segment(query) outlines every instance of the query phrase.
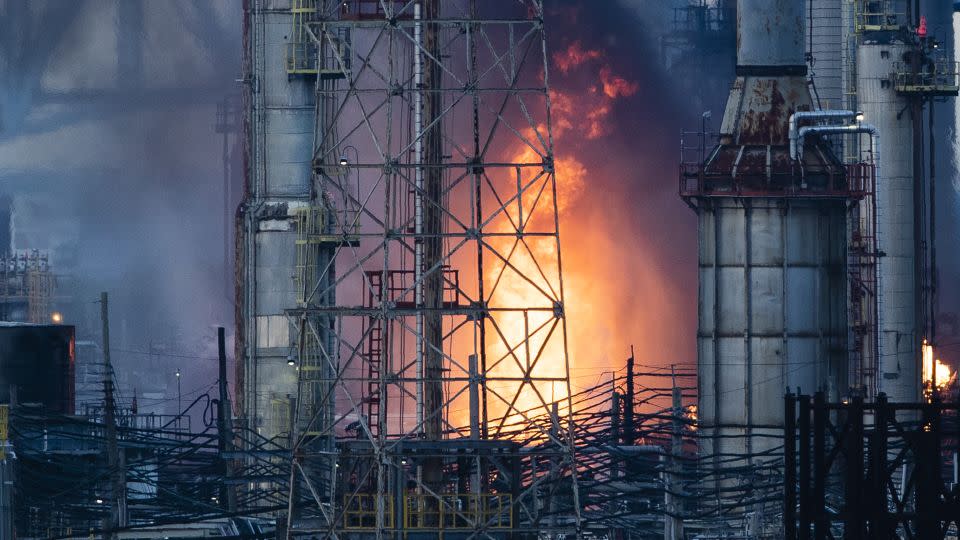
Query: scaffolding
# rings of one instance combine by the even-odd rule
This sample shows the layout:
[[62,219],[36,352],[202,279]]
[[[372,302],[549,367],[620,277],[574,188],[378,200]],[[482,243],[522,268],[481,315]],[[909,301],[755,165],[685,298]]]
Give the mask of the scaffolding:
[[867,32],[896,31],[900,29],[903,21],[907,20],[907,13],[901,9],[901,3],[897,0],[854,0],[855,33],[859,34]]
[[[288,75],[315,76],[314,191],[321,202],[298,211],[298,307],[285,311],[296,342],[290,361],[298,370],[287,526],[288,536],[448,538],[508,538],[520,533],[577,535],[580,517],[571,432],[571,410],[564,299],[559,250],[557,184],[550,121],[549,73],[541,0],[525,0],[499,10],[494,18],[479,18],[476,0],[293,1],[295,37],[287,63]],[[527,438],[511,440],[518,423],[527,425]],[[311,38],[303,50],[295,39]],[[313,58],[318,59],[313,73],[306,72]]]
[[20,250],[8,256],[0,256],[0,320],[40,324],[50,322],[52,314],[56,280],[50,266],[48,254],[36,249]]
[[934,51],[927,51],[927,56],[923,65],[917,70],[913,70],[910,66],[901,62],[895,63],[894,88],[899,94],[912,95],[920,95],[934,97],[956,97],[960,88],[958,81],[958,63],[944,58],[942,54],[932,54]]
[[[319,13],[318,0],[292,0],[291,12],[293,17],[290,40],[287,44],[286,61],[286,69],[288,76],[319,77],[327,79],[341,79],[346,77],[350,67],[350,60],[345,48],[350,39],[347,29],[325,35],[325,42],[317,46],[310,28],[311,24],[317,22]],[[350,11],[350,2],[343,2],[342,9],[345,13]],[[380,0],[375,0],[378,5]]]

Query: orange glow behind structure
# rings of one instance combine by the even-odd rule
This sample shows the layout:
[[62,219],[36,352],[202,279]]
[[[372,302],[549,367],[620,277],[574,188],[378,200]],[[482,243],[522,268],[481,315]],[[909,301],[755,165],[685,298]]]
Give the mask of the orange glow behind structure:
[[[567,326],[565,340],[560,326],[554,327],[546,292],[559,293],[561,286],[555,239],[526,236],[520,240],[505,236],[494,243],[497,250],[510,256],[489,266],[484,280],[497,285],[495,296],[509,296],[514,304],[543,307],[544,311],[493,313],[498,332],[488,332],[487,351],[494,367],[490,370],[502,377],[524,377],[531,373],[540,378],[558,378],[558,382],[524,389],[513,409],[542,415],[544,405],[567,398],[567,384],[560,381],[565,372],[563,346],[567,347],[573,392],[596,381],[601,372],[615,367],[635,336],[623,317],[628,297],[641,287],[654,289],[659,276],[646,276],[644,268],[637,268],[633,274],[609,279],[600,272],[605,262],[598,253],[616,254],[623,251],[620,237],[626,228],[609,216],[595,220],[583,210],[582,202],[595,190],[602,190],[600,178],[591,179],[591,171],[576,151],[579,141],[593,141],[610,134],[613,123],[610,117],[617,103],[639,92],[639,85],[617,74],[598,50],[585,49],[578,41],[552,56],[552,64],[562,76],[591,76],[575,90],[550,89],[553,134],[557,142],[555,194],[550,188],[524,193],[495,226],[505,233],[515,231],[518,222],[526,232],[554,228],[552,209],[555,205],[563,235],[562,285]],[[534,148],[524,147],[510,149],[508,163],[538,163],[541,159]],[[648,298],[654,304],[670,306],[669,294],[664,291],[663,298]],[[520,414],[507,414],[507,424],[520,420]],[[534,141],[538,135],[530,128],[523,135]],[[516,178],[500,178],[499,183],[518,182]],[[507,410],[491,410],[492,419]],[[582,372],[583,383],[577,383],[577,372]],[[518,362],[506,361],[511,355],[519,358]],[[521,373],[518,364],[526,367],[528,374]],[[540,133],[546,132],[543,126],[537,126]],[[529,342],[528,347],[513,346]]]

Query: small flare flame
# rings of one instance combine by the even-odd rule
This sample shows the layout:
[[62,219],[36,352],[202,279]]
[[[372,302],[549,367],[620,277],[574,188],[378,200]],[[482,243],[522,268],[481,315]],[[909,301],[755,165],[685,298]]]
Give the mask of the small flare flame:
[[929,396],[934,388],[938,390],[946,390],[951,383],[955,375],[951,370],[949,366],[943,363],[940,359],[935,357],[935,350],[933,345],[924,340],[922,347],[922,375],[925,394]]
[[686,407],[686,410],[684,415],[688,421],[688,429],[695,432],[698,428],[698,406],[694,404]]

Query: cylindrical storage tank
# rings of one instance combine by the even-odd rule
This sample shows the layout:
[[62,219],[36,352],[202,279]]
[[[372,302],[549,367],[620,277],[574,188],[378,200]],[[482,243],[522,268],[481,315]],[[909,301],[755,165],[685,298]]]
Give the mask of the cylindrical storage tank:
[[754,198],[715,198],[705,202],[699,210],[699,268],[700,286],[698,348],[700,425],[705,442],[705,457],[718,459],[717,470],[739,474],[730,460],[739,455],[752,462],[768,461],[772,456],[762,454],[782,445],[783,397],[787,388],[811,394],[822,389],[834,400],[847,388],[846,343],[846,208],[843,200]]
[[[804,2],[796,0],[739,0],[737,9],[738,25],[738,38],[737,61],[738,71],[742,74],[770,74],[762,72],[769,68],[786,68],[791,68],[803,72],[806,68],[804,41]],[[745,68],[753,73],[743,73]]]
[[921,388],[916,315],[917,292],[915,274],[915,250],[913,192],[913,132],[908,100],[896,93],[893,77],[896,62],[902,63],[909,47],[899,40],[879,34],[864,39],[857,52],[857,90],[860,108],[865,120],[878,128],[883,142],[879,162],[880,177],[876,187],[876,228],[877,248],[883,255],[878,258],[878,297],[879,357],[878,389],[895,402],[915,402],[919,400]]

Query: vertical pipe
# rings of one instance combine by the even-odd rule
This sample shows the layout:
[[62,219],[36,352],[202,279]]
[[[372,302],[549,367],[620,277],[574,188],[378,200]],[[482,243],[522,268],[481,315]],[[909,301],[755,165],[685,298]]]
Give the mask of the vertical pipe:
[[300,489],[300,483],[296,475],[298,455],[295,447],[297,435],[296,424],[297,400],[293,395],[287,395],[288,419],[288,447],[292,452],[290,465],[291,471],[290,475],[289,492],[287,522],[288,532],[291,528],[294,520],[299,517],[298,506],[296,503],[299,497]]
[[469,404],[470,426],[470,438],[476,440],[480,438],[480,432],[479,428],[480,424],[479,411],[479,389],[478,387],[479,379],[477,355],[469,355]]
[[102,333],[102,348],[104,360],[104,379],[105,411],[104,415],[105,435],[107,442],[107,463],[110,474],[110,496],[111,512],[104,525],[107,532],[107,537],[111,539],[117,538],[116,529],[125,524],[123,513],[125,506],[125,471],[121,466],[117,436],[116,410],[113,383],[113,372],[110,353],[108,293],[102,292],[100,298]]
[[[664,540],[683,540],[683,524],[677,502],[678,498],[675,494],[679,484],[678,480],[680,473],[679,465],[682,452],[682,393],[677,381],[675,373],[672,374],[672,429],[670,463],[669,469],[665,471],[665,503],[668,514],[664,516],[665,524]],[[673,365],[670,371],[674,371]]]
[[[416,311],[423,316],[422,334],[418,338],[422,343],[422,414],[423,418],[422,431],[425,441],[440,441],[444,436],[444,397],[443,378],[444,358],[443,311],[445,269],[447,261],[444,252],[444,223],[445,219],[443,153],[443,103],[441,57],[441,29],[439,24],[442,2],[438,0],[421,0],[422,84],[417,92],[422,96],[423,160],[420,164],[423,168],[422,185],[417,195],[421,199],[422,233],[417,239],[422,247],[421,268],[422,303]],[[423,460],[421,471],[424,485],[435,491],[443,484],[443,461],[438,456]],[[437,518],[431,511],[440,502],[432,497],[427,499],[427,513],[431,521]]]
[[829,527],[828,521],[824,519],[826,508],[826,478],[827,474],[825,458],[826,454],[826,443],[825,439],[828,419],[825,396],[823,391],[818,391],[814,396],[813,447],[813,495],[812,516],[814,524],[814,540],[826,540]]
[[[472,95],[473,136],[473,157],[474,163],[470,170],[473,182],[474,194],[474,215],[473,222],[479,238],[483,236],[483,206],[482,202],[483,160],[481,147],[479,110],[481,106],[479,93],[473,90]],[[477,86],[479,76],[477,64],[476,39],[476,25],[471,24],[467,28],[467,42],[469,62],[469,80],[472,88]],[[486,350],[486,313],[479,313],[477,323],[479,332],[478,343],[480,372],[485,374],[487,369]],[[478,297],[485,307],[485,296],[483,244],[478,238],[476,242],[477,254],[477,263]],[[486,382],[484,378],[480,381],[481,389],[481,436],[487,438],[487,403]],[[470,0],[469,13],[471,20],[478,20],[477,0]]]
[[847,516],[845,526],[845,539],[854,540],[863,540],[865,531],[862,510],[863,504],[861,498],[866,489],[863,480],[863,397],[858,395],[853,398],[847,408],[847,423],[846,452],[847,460],[846,499],[845,503]]
[[[932,99],[929,105],[928,118],[929,140],[929,251],[929,295],[928,299],[929,311],[928,317],[929,335],[929,342],[936,347],[936,329],[938,274],[937,269],[936,224],[936,199],[935,182],[936,164],[934,120],[935,116],[934,103]],[[936,384],[932,390],[936,393]]]
[[945,506],[940,495],[943,489],[942,476],[942,443],[944,438],[941,404],[939,397],[935,397],[931,402],[925,405],[927,414],[929,430],[924,429],[923,435],[928,443],[925,454],[921,459],[927,462],[929,467],[926,487],[922,490],[924,499],[920,502],[925,505],[928,519],[928,530],[934,534],[941,534],[941,519],[945,514]]
[[[923,129],[923,102],[921,97],[913,97],[910,104],[913,133],[913,164],[914,250],[914,275],[916,291],[915,318],[915,330],[912,338],[914,342],[914,362],[919,361],[922,351],[922,341],[927,338],[928,332],[926,321],[927,308],[926,265],[926,241],[924,215],[925,198],[923,146],[924,142]],[[916,80],[920,68],[917,50],[911,50],[911,69]],[[919,387],[920,381],[913,382]]]
[[12,518],[13,510],[11,493],[15,484],[15,480],[12,474],[12,460],[3,459],[0,463],[0,540],[10,540],[14,539]]
[[[227,367],[225,341],[225,331],[224,327],[218,327],[219,400],[218,405],[218,423],[219,445],[222,472],[225,479],[232,478],[233,474],[230,460],[223,455],[233,450],[232,412],[227,383]],[[221,505],[229,512],[236,512],[236,490],[232,484],[226,484],[221,495]]]
[[415,170],[414,222],[415,232],[414,276],[415,284],[415,302],[418,309],[416,316],[416,420],[418,432],[423,432],[423,377],[424,373],[423,366],[424,341],[423,336],[424,321],[422,309],[423,303],[423,287],[422,283],[423,263],[423,246],[422,242],[423,228],[423,120],[422,116],[423,106],[423,96],[422,92],[423,82],[422,54],[419,48],[423,47],[422,30],[422,9],[420,1],[414,4],[414,38],[416,49],[414,56],[414,160],[417,166]]
[[636,436],[634,422],[635,389],[634,388],[634,367],[635,361],[632,346],[631,349],[631,355],[627,361],[626,392],[626,400],[624,406],[624,410],[623,429],[624,433],[623,442],[626,445],[635,445]]
[[811,401],[809,395],[800,395],[799,400],[799,419],[798,423],[799,433],[799,511],[800,525],[798,539],[803,540],[809,540],[811,522],[812,504],[810,488],[811,482],[810,418],[811,410]]
[[[468,357],[469,363],[469,403],[470,425],[470,438],[478,441],[481,437],[480,424],[480,374],[478,370],[478,359],[476,354],[473,354]],[[476,495],[481,494],[483,479],[486,475],[482,468],[481,459],[478,457],[474,459],[473,468],[474,473],[471,482],[472,492]]]
[[797,421],[796,412],[796,399],[794,395],[788,392],[784,398],[784,530],[785,540],[797,540],[797,532],[796,511],[797,497],[796,484],[797,480],[796,461],[796,448],[797,440],[796,425]]
[[890,538],[892,531],[888,530],[887,516],[888,508],[886,492],[886,488],[889,475],[887,464],[887,435],[888,403],[886,394],[880,393],[877,398],[875,406],[873,441],[871,447],[871,489],[872,507],[871,512],[874,516],[873,527],[871,533],[872,538]]
[[[613,390],[610,417],[611,417],[609,439],[611,446],[616,446],[620,444],[621,430],[620,420],[621,416],[621,394]],[[614,472],[613,477],[617,476]]]
[[442,316],[444,280],[443,226],[444,217],[443,188],[443,162],[442,105],[440,55],[440,28],[437,22],[440,15],[441,0],[423,0],[425,24],[423,35],[424,49],[430,56],[423,71],[423,124],[427,131],[423,133],[424,145],[424,172],[422,197],[423,233],[420,241],[423,245],[422,275],[424,303],[420,310],[424,313],[423,341],[425,350],[423,356],[424,378],[424,430],[427,440],[440,440],[443,429],[443,339]]

